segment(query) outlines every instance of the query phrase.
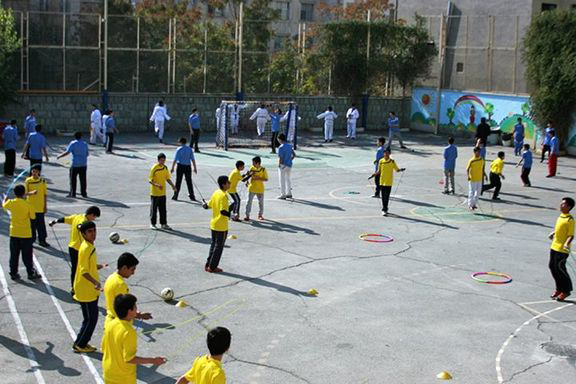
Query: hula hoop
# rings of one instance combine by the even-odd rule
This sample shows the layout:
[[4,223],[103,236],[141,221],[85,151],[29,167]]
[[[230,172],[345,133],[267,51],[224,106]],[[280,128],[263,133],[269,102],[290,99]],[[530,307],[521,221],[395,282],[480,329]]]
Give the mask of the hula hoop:
[[360,239],[367,242],[380,243],[386,243],[393,242],[394,238],[390,236],[381,234],[377,234],[366,233],[359,235],[359,239]]
[[[471,275],[472,278],[477,281],[481,283],[492,284],[507,284],[513,281],[512,277],[507,274],[498,272],[476,272]],[[489,280],[478,277],[481,276],[487,276],[485,275],[491,276],[495,276],[500,277],[505,279],[503,280]]]

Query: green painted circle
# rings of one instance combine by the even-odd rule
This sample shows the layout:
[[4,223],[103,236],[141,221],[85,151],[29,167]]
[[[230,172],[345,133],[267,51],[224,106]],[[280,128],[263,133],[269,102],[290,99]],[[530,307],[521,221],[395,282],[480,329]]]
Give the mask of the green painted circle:
[[461,207],[417,207],[411,210],[412,214],[419,217],[434,219],[450,222],[459,222],[463,223],[472,222],[487,222],[500,219],[498,214],[484,214],[477,211],[473,214],[469,209]]

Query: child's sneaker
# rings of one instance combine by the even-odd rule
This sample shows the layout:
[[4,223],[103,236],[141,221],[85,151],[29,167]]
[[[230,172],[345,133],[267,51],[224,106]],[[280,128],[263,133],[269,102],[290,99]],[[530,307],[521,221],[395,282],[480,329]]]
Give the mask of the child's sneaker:
[[248,216],[246,216],[243,220],[243,221],[248,222],[250,221],[250,217]]
[[553,295],[549,296],[553,299],[556,299],[561,293],[560,291],[556,290]]
[[561,292],[556,298],[556,300],[561,302],[565,300],[566,298],[570,296],[570,294],[569,293]]
[[287,196],[283,195],[281,195],[277,197],[277,199],[284,200],[286,200]]
[[258,220],[262,221],[265,220],[263,216],[262,215],[258,215]]
[[97,348],[89,344],[88,344],[84,347],[80,347],[74,344],[72,350],[76,353],[91,353],[96,351],[97,349]]
[[164,230],[172,230],[172,229],[169,225],[165,224],[164,224],[160,227]]

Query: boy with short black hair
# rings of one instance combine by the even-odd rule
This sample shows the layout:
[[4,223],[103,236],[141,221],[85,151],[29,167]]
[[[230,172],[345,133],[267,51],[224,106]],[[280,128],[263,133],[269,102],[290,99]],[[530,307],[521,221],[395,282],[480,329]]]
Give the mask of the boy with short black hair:
[[[132,253],[124,252],[119,257],[117,261],[117,270],[107,278],[104,287],[104,291],[106,303],[106,312],[105,327],[118,316],[114,309],[114,300],[119,295],[129,293],[129,289],[124,279],[127,279],[134,274],[139,261]],[[147,320],[152,318],[151,313],[143,313],[137,312],[135,318]]]
[[50,247],[46,240],[47,236],[45,221],[45,214],[47,210],[47,184],[44,178],[40,177],[40,168],[39,164],[35,164],[31,169],[31,176],[26,179],[25,183],[27,200],[34,210],[36,218],[31,221],[32,235],[32,242],[36,242],[36,237],[38,235],[39,245],[43,247]]
[[400,127],[399,119],[394,111],[390,111],[388,121],[389,132],[388,143],[388,147],[391,147],[394,136],[398,138],[400,145],[401,149],[406,149],[403,143]]
[[457,148],[454,144],[454,138],[449,136],[448,142],[448,146],[444,148],[444,180],[444,194],[455,194],[455,170],[456,160],[458,156]]
[[165,230],[169,230],[173,229],[167,224],[166,195],[166,181],[176,193],[177,189],[171,180],[171,176],[170,173],[165,165],[166,157],[165,153],[160,153],[157,157],[158,162],[152,166],[149,174],[150,194],[151,198],[150,219],[151,221],[150,228],[154,230],[159,229],[156,227],[157,217],[157,213],[159,210],[161,228]]
[[205,266],[205,271],[213,274],[224,271],[218,267],[225,243],[228,231],[228,221],[231,215],[229,208],[229,203],[227,195],[227,191],[230,187],[230,183],[227,176],[218,176],[218,183],[219,189],[214,192],[209,201],[203,204],[204,209],[212,208],[212,218],[210,222],[211,234],[211,244],[208,257]]
[[386,147],[384,151],[383,158],[379,161],[378,166],[378,171],[374,173],[374,176],[379,175],[378,179],[379,183],[382,201],[382,216],[388,216],[389,200],[392,188],[393,182],[393,171],[400,172],[405,171],[405,168],[399,168],[395,162],[390,156],[390,147]]
[[75,132],[74,136],[75,140],[71,141],[68,145],[65,152],[57,156],[57,159],[64,157],[71,153],[72,155],[72,161],[70,169],[70,191],[67,197],[75,198],[76,196],[77,177],[79,177],[81,194],[84,198],[87,198],[87,161],[89,154],[88,144],[82,139],[82,132]]
[[16,148],[18,139],[17,122],[16,120],[11,120],[10,124],[5,127],[3,131],[2,136],[4,144],[5,159],[4,168],[4,175],[8,177],[13,177],[16,163]]
[[502,172],[503,172],[505,153],[502,151],[500,151],[497,158],[492,161],[490,168],[490,172],[489,176],[490,184],[482,186],[482,193],[495,187],[492,200],[502,200],[498,197],[502,184],[500,179],[505,179],[505,177]]
[[278,151],[278,156],[279,162],[278,167],[280,188],[281,192],[279,199],[292,199],[291,171],[295,154],[292,145],[286,142],[286,135],[282,133],[277,137],[280,144]]
[[557,166],[557,161],[559,154],[560,149],[558,137],[556,135],[554,130],[550,130],[550,147],[548,163],[548,175],[545,177],[552,177],[556,176]]
[[156,366],[166,363],[167,359],[164,357],[155,357],[153,358],[137,356],[137,335],[132,325],[132,320],[138,316],[138,312],[136,303],[138,298],[130,294],[120,294],[114,298],[114,310],[118,317],[111,321],[105,328],[101,346],[103,352],[102,363],[104,380],[106,384],[135,384],[137,380],[137,365],[150,364]]
[[385,147],[386,139],[385,137],[379,137],[377,141],[378,147],[376,154],[376,157],[374,162],[375,168],[374,173],[375,171],[375,178],[374,176],[375,184],[375,192],[373,196],[372,197],[376,198],[380,198],[380,189],[378,169],[379,167],[379,162],[384,156]]
[[231,333],[227,328],[221,327],[216,327],[208,332],[207,337],[207,343],[210,354],[196,358],[191,369],[185,374],[179,378],[176,384],[186,384],[192,382],[196,384],[226,384],[226,378],[225,373],[221,366],[221,362],[224,354],[229,350],[231,342]]
[[257,156],[252,159],[252,165],[248,173],[244,178],[243,181],[248,181],[248,201],[246,207],[246,215],[243,221],[250,221],[250,214],[253,200],[255,196],[258,198],[259,206],[258,220],[264,220],[263,214],[264,208],[264,182],[268,181],[268,175],[266,169],[261,166],[261,158]]
[[9,199],[5,195],[2,205],[3,209],[10,212],[10,230],[9,234],[10,238],[10,276],[12,280],[18,280],[21,278],[18,272],[18,266],[20,254],[22,254],[22,260],[27,270],[28,275],[28,279],[33,280],[41,278],[34,268],[33,261],[31,221],[36,218],[34,208],[25,200],[26,190],[25,185],[19,184],[14,187],[15,199]]
[[39,164],[41,172],[43,153],[47,163],[49,159],[46,147],[47,147],[46,140],[42,132],[42,125],[38,125],[35,127],[35,131],[28,136],[21,158],[28,158],[30,162],[30,167],[36,164]]
[[193,108],[191,114],[188,119],[188,123],[190,132],[190,143],[189,145],[191,148],[194,147],[195,152],[200,153],[199,149],[200,125],[200,117],[198,112],[196,108]]
[[530,145],[524,143],[523,148],[522,156],[516,167],[523,163],[521,177],[524,187],[530,187],[531,185],[529,177],[533,161],[532,153],[530,150]]
[[551,298],[560,301],[564,301],[570,295],[573,288],[571,279],[566,268],[566,264],[570,251],[571,244],[574,238],[574,232],[575,228],[574,219],[570,213],[575,204],[574,198],[566,197],[562,199],[560,207],[561,214],[556,222],[554,232],[550,233],[548,237],[552,242],[550,252],[549,268],[555,281],[556,289]]
[[241,172],[244,170],[245,164],[243,161],[240,160],[235,163],[235,169],[229,174],[228,178],[230,182],[230,187],[228,191],[234,202],[230,208],[232,213],[231,220],[236,221],[240,221],[239,216],[241,199],[237,191],[237,187],[238,183],[242,180],[242,176]]
[[85,214],[76,214],[63,217],[51,221],[48,226],[52,227],[57,223],[65,223],[70,225],[70,232],[68,250],[70,258],[71,270],[71,279],[72,295],[74,295],[74,281],[76,273],[78,261],[78,254],[83,238],[79,230],[79,226],[86,221],[94,221],[101,216],[101,210],[96,206],[91,206],[85,210]]
[[103,129],[105,133],[106,139],[106,154],[113,154],[114,134],[120,132],[117,128],[113,110],[108,110],[103,117]]
[[469,184],[468,205],[470,210],[474,210],[477,209],[477,204],[478,200],[482,187],[483,178],[487,178],[484,172],[484,160],[481,156],[481,150],[479,147],[475,147],[473,150],[474,155],[469,161],[466,168]]
[[176,165],[176,189],[172,198],[172,200],[177,200],[183,177],[185,177],[190,199],[192,201],[196,201],[192,181],[192,170],[196,175],[197,169],[193,151],[191,147],[186,145],[186,138],[182,137],[179,140],[180,147],[176,151],[170,172],[173,173]]

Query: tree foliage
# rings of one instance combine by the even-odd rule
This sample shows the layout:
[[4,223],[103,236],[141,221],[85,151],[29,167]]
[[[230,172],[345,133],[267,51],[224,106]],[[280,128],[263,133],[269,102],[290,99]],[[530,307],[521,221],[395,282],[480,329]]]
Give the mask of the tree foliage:
[[13,14],[11,9],[2,8],[2,5],[0,1],[0,107],[12,99],[13,94],[17,88],[14,68],[15,58],[15,52],[20,48],[20,41],[15,30]]
[[531,88],[531,110],[536,120],[543,123],[552,120],[561,141],[566,140],[572,120],[572,116],[576,109],[576,13],[569,11],[554,10],[545,12],[533,18],[532,22],[524,39],[524,59],[527,65],[526,76]]

